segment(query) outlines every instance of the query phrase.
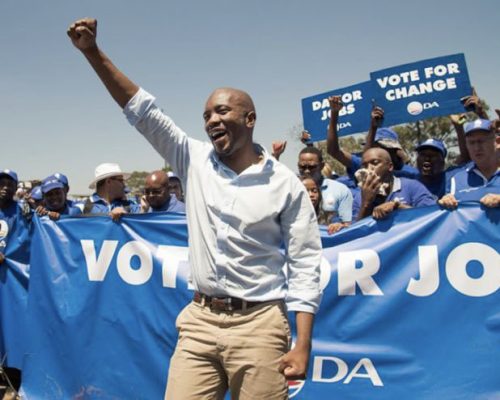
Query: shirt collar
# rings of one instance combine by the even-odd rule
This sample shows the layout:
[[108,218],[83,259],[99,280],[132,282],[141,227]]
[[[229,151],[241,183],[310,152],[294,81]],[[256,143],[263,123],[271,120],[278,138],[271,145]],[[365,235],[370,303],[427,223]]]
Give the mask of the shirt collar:
[[108,205],[108,202],[97,194],[98,193],[95,193],[91,195],[90,199],[92,203],[102,203],[106,205]]
[[[248,167],[244,172],[245,174],[252,173],[250,174],[260,173],[265,171],[272,170],[274,162],[270,156],[266,149],[259,144],[253,143],[256,152],[263,157],[263,160],[257,164],[254,164]],[[236,175],[235,172],[224,164],[216,153],[214,149],[212,149],[209,156],[211,162],[215,169],[224,171],[228,175]]]
[[[480,170],[478,169],[476,164],[474,163],[476,162],[470,162],[465,168],[468,173],[471,172],[472,172],[480,176],[484,179],[486,180],[486,179]],[[492,175],[495,176],[500,174],[500,168],[497,168],[496,172]]]
[[392,189],[391,193],[393,193],[401,190],[401,179],[398,177],[394,176],[393,178],[393,182]]

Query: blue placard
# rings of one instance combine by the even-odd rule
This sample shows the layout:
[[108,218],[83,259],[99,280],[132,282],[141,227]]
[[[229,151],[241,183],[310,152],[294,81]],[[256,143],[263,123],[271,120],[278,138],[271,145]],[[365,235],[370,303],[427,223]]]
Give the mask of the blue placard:
[[465,96],[471,95],[472,91],[464,55],[460,54],[455,54],[402,65],[381,70],[371,73],[372,91],[376,104],[384,109],[385,113],[383,123],[383,127],[408,122],[412,122],[432,117],[454,114],[465,111],[460,99]]
[[302,105],[304,129],[311,133],[311,141],[318,141],[325,140],[327,136],[327,131],[330,120],[330,110],[328,97],[336,95],[341,96],[344,106],[339,113],[338,126],[338,133],[339,137],[361,132],[368,130],[370,121],[371,103],[372,94],[371,93],[372,84],[369,81],[343,88],[330,91],[302,99]]

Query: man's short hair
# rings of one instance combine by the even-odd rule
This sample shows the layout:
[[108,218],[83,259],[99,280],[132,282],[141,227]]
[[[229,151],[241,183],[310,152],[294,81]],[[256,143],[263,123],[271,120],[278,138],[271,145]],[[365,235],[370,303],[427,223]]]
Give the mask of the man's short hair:
[[300,152],[299,155],[299,156],[303,154],[315,154],[318,158],[319,162],[322,163],[323,161],[323,155],[321,150],[316,147],[312,146],[311,146],[303,148]]

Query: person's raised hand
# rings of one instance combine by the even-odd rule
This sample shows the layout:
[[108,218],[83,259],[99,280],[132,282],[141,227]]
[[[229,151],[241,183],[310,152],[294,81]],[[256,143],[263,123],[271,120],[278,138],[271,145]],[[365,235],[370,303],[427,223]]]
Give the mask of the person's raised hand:
[[281,155],[285,150],[286,149],[287,141],[273,141],[272,144],[272,155],[278,160]]
[[380,125],[384,117],[384,111],[381,107],[377,106],[376,106],[372,108],[370,116],[371,118],[371,122],[372,126],[376,126],[376,127]]
[[85,18],[76,21],[68,28],[67,33],[75,47],[82,51],[94,48],[98,45],[96,44],[97,28],[97,20],[90,18]]
[[377,195],[382,184],[379,176],[372,171],[368,171],[366,177],[363,182],[361,186],[361,190],[362,202],[365,204],[371,204],[375,199]]
[[303,130],[300,137],[300,141],[305,144],[306,144],[311,140],[311,136],[309,132],[307,130]]
[[341,100],[341,97],[339,96],[329,96],[328,99],[332,113],[337,113],[342,109],[344,105]]

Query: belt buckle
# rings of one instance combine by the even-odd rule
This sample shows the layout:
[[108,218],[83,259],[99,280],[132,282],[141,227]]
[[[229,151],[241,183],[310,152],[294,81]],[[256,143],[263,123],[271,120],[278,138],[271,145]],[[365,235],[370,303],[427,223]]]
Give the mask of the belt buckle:
[[231,301],[231,297],[222,298],[218,298],[214,297],[211,300],[210,307],[217,310],[224,311],[232,311],[235,309],[234,308]]

